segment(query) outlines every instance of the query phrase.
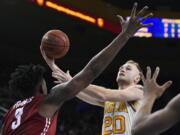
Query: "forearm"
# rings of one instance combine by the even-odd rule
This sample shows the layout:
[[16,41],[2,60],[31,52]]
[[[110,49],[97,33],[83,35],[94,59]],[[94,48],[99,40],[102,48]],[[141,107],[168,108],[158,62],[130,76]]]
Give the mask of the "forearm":
[[108,89],[105,88],[100,86],[94,85],[90,84],[92,85],[90,85],[87,87],[83,90],[84,91],[79,92],[89,96],[90,97],[91,97],[101,102],[104,102],[105,100],[105,94]]
[[97,101],[102,102],[110,101],[113,102],[125,102],[137,100],[141,99],[143,97],[143,93],[140,89],[139,91],[137,90],[132,91],[132,89],[116,90],[114,90],[110,89],[95,85],[89,85],[86,89],[79,93],[83,93],[91,97],[96,99]]
[[55,106],[53,110],[55,111],[60,107],[63,102],[74,97],[81,91],[87,87],[100,73],[102,73],[107,66],[113,59],[120,50],[125,44],[128,40],[129,38],[123,33],[124,34],[119,34],[110,44],[99,53],[90,60],[90,61],[85,67],[82,71],[77,74],[69,81],[61,85],[57,85],[56,87],[52,88],[52,92],[47,96],[44,102],[44,104],[50,104]]
[[[114,58],[120,50],[125,44],[128,40],[129,38],[125,35],[127,34],[122,33],[120,34],[105,48],[99,53],[95,56],[93,58],[88,64],[88,67],[91,68],[96,75],[99,75],[107,66]],[[86,67],[87,69],[87,66]]]
[[126,102],[139,100],[143,98],[143,92],[140,90],[133,91],[131,88],[131,90],[125,89],[123,90],[116,90],[111,92],[113,93],[109,93],[107,99],[108,97],[108,101],[121,102]]
[[102,73],[107,66],[113,59],[120,50],[125,44],[128,40],[129,38],[123,33],[124,34],[119,34],[110,44],[99,53],[93,57],[90,61],[81,72],[76,75],[68,84],[71,88],[69,89],[73,88],[73,92],[69,92],[70,94],[74,96],[78,93],[84,89],[101,73]]
[[83,91],[82,91],[76,95],[77,98],[89,104],[98,106],[103,107],[104,107],[104,102],[102,102],[95,98],[87,94]]
[[151,113],[153,105],[156,99],[157,98],[153,95],[151,96],[150,94],[148,97],[144,97],[142,101],[141,100],[141,105],[138,111],[137,110],[136,118],[134,122],[134,125],[138,125],[140,123]]
[[149,117],[150,117],[153,105],[156,99],[156,96],[152,95],[147,96],[149,97],[144,97],[143,101],[142,99],[141,101],[141,105],[138,111],[137,111],[135,119],[133,125],[132,130],[132,134],[135,135],[140,134],[138,135],[145,134],[145,132],[146,132],[144,127],[149,127],[148,120],[149,122]]

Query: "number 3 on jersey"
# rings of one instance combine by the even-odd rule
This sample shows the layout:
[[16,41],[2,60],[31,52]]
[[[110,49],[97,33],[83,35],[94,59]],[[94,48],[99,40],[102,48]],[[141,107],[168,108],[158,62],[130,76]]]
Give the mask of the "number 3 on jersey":
[[21,108],[16,109],[15,114],[15,116],[16,120],[12,122],[11,128],[14,130],[15,129],[21,124],[21,117],[23,113],[23,107]]
[[[105,117],[104,123],[105,121],[104,128],[104,135],[108,135],[113,133],[116,134],[120,134],[125,132],[125,120],[124,116],[114,116],[113,118],[111,117]],[[112,129],[111,127],[112,125]]]

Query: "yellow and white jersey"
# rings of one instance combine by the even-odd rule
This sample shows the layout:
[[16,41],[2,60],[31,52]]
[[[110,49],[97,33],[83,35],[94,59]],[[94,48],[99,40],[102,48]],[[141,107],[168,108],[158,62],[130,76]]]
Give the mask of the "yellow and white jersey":
[[137,103],[129,102],[105,102],[104,111],[103,125],[102,130],[102,135],[131,135],[131,129],[132,123],[134,119],[136,111],[136,109],[139,105]]

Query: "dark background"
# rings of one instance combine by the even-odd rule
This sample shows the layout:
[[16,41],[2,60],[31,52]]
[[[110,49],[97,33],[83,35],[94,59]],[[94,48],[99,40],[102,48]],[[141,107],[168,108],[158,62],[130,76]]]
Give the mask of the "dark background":
[[[16,65],[33,63],[34,64],[41,64],[47,67],[47,73],[46,80],[47,78],[49,88],[53,86],[52,82],[51,73],[45,62],[43,60],[39,50],[40,41],[44,33],[51,29],[59,29],[65,32],[69,37],[71,43],[71,47],[68,53],[64,58],[57,60],[57,64],[64,70],[69,69],[72,75],[74,75],[79,72],[92,57],[111,42],[117,35],[93,26],[79,20],[66,15],[55,12],[45,8],[41,8],[25,1],[21,0],[0,0],[0,76],[0,87],[6,87],[8,82],[10,73],[18,66]],[[161,70],[158,82],[161,84],[167,80],[172,80],[173,84],[158,101],[155,105],[154,111],[164,107],[173,97],[179,93],[180,85],[180,64],[179,60],[180,56],[180,39],[175,39],[144,38],[132,38],[122,50],[116,58],[97,80],[93,83],[111,88],[117,88],[116,81],[115,83],[116,76],[119,66],[128,60],[131,59],[139,62],[144,71],[147,65],[151,66],[154,70],[155,66],[160,66]],[[60,112],[58,132],[65,135],[85,134],[91,135],[92,134],[101,134],[101,126],[103,113],[103,109],[86,104],[77,99],[73,99],[64,105]],[[180,11],[179,4],[180,6],[179,0],[161,0],[155,1],[146,1],[150,4],[151,10],[158,10]],[[122,8],[129,9],[134,1],[130,0],[123,1],[115,0],[104,0]],[[180,134],[180,125],[178,124],[162,135],[176,135]],[[147,2],[140,2],[141,6]],[[77,131],[81,128],[81,132]]]

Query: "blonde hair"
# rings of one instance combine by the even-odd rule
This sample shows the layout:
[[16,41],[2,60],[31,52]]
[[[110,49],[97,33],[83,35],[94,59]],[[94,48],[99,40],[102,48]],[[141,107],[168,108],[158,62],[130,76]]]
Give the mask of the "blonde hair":
[[126,63],[134,64],[136,66],[140,73],[142,72],[142,70],[138,62],[136,62],[133,60],[128,60]]

